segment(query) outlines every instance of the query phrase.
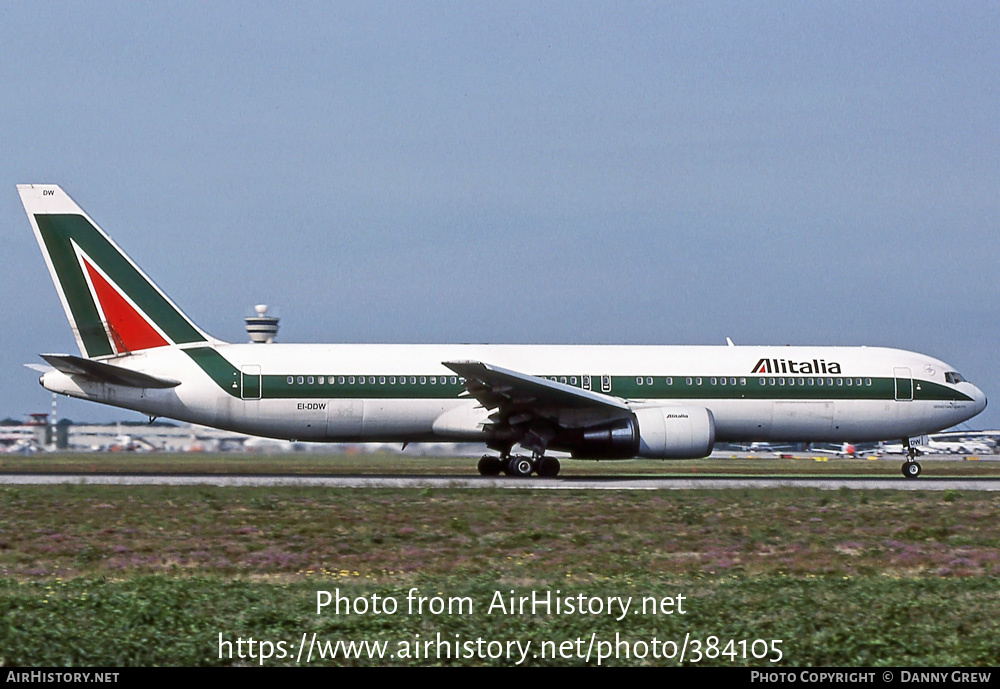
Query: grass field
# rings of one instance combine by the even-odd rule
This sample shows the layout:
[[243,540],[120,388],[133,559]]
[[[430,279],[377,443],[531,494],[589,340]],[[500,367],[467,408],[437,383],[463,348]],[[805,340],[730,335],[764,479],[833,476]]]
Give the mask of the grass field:
[[[779,489],[629,492],[383,489],[62,486],[0,487],[0,665],[239,665],[260,663],[238,639],[273,643],[266,665],[293,664],[304,633],[307,639],[384,642],[396,657],[311,660],[311,664],[517,664],[518,654],[464,656],[466,641],[532,642],[523,664],[585,664],[584,649],[611,649],[617,635],[619,657],[601,658],[602,665],[680,665],[668,642],[689,640],[684,664],[802,666],[995,665],[1000,653],[1000,536],[996,527],[997,496],[985,493]],[[513,594],[587,598],[683,599],[684,612],[611,614],[547,614],[547,610],[486,614],[497,595],[508,601]],[[316,612],[317,591],[338,591],[352,601],[394,600],[395,614]],[[432,600],[468,600],[469,609],[434,614]],[[419,644],[430,640],[460,644],[442,658],[442,646],[419,658]],[[410,595],[426,597],[427,609],[411,614],[406,604]],[[752,654],[778,639],[781,656]],[[551,658],[562,643],[567,654]]]

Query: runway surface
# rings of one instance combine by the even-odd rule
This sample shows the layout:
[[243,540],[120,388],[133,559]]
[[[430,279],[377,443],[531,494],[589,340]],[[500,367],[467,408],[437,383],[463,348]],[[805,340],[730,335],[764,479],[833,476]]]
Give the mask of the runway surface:
[[47,485],[66,484],[89,485],[148,485],[179,486],[202,485],[233,487],[314,486],[333,488],[412,488],[546,490],[692,490],[790,487],[828,489],[941,491],[945,490],[1000,491],[1000,479],[934,478],[908,479],[902,478],[728,477],[668,478],[631,478],[609,477],[525,479],[443,476],[365,476],[213,475],[65,474],[12,473],[0,475],[0,485]]

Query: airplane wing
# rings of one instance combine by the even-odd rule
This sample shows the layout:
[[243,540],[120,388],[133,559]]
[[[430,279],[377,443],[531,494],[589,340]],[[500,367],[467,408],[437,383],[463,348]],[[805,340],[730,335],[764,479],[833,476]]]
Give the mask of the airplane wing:
[[66,374],[82,376],[94,380],[123,386],[141,388],[168,388],[180,385],[180,381],[156,377],[151,375],[73,355],[49,354],[42,354],[41,357],[58,370]]
[[619,398],[476,361],[449,361],[442,364],[464,378],[465,393],[475,398],[485,409],[496,410],[490,417],[495,425],[520,425],[542,420],[562,426],[580,428],[632,415],[630,407]]

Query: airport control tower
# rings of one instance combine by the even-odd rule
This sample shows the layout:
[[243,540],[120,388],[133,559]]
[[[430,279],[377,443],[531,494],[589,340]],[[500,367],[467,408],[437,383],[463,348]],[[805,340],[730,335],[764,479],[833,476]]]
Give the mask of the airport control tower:
[[253,343],[268,344],[273,342],[279,329],[278,318],[271,316],[267,316],[268,306],[263,304],[255,305],[256,316],[253,316],[245,318],[245,328]]

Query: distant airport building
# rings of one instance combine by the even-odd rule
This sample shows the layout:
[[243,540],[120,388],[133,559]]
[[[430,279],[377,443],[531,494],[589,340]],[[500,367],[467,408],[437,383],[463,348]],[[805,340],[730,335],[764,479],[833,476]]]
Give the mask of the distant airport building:
[[[45,451],[96,452],[119,451],[146,452],[255,452],[266,453],[289,452],[322,452],[334,454],[353,454],[383,452],[402,453],[402,445],[398,443],[302,443],[250,436],[191,424],[167,422],[144,423],[124,422],[101,424],[75,424],[68,419],[60,419],[53,428],[46,413],[30,414],[30,421],[24,422],[8,419],[0,425],[0,452],[34,452]],[[480,444],[414,443],[407,446],[405,454],[415,456],[475,456],[483,452]]]

